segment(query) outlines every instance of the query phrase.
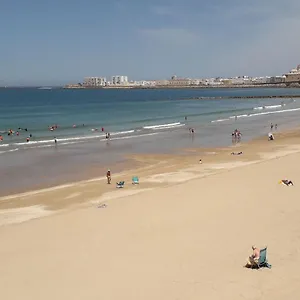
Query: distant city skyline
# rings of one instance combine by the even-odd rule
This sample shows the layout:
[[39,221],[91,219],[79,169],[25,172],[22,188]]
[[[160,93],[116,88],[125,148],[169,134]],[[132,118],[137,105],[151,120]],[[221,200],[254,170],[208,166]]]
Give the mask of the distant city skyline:
[[253,0],[249,2],[234,0],[217,0],[207,1],[187,0],[183,2],[178,0],[155,0],[148,2],[133,0],[122,0],[105,2],[90,0],[84,2],[76,0],[50,1],[26,0],[15,0],[2,2],[0,13],[1,55],[0,76],[0,86],[63,85],[72,82],[79,82],[86,76],[104,76],[108,78],[117,74],[126,74],[130,80],[142,80],[165,79],[175,74],[181,77],[197,78],[247,76],[272,76],[284,74],[300,62],[300,41],[294,34],[295,30],[300,27],[300,2],[296,0],[281,1],[277,0]]

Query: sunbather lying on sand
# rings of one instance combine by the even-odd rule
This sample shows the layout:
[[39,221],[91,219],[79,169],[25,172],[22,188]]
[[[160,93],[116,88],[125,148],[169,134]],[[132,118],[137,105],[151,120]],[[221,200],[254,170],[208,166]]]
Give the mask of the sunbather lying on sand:
[[107,206],[105,203],[103,204],[101,204],[97,207],[100,208],[106,208]]
[[231,155],[239,155],[243,154],[243,152],[232,152]]
[[249,256],[249,257],[245,266],[245,267],[250,268],[257,266],[258,264],[259,259],[260,255],[260,249],[259,249],[255,246],[253,244],[252,248],[253,252],[251,256]]
[[293,182],[290,180],[285,179],[281,180],[281,182],[282,183],[288,186],[293,185]]

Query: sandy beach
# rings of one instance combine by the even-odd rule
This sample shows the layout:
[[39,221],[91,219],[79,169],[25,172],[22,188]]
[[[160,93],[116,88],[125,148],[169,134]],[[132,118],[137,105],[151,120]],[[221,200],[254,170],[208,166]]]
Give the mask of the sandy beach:
[[[300,208],[298,185],[300,178],[297,162],[300,158],[300,134],[296,130],[275,135],[275,141],[269,143],[265,137],[243,144],[223,149],[188,149],[175,155],[131,155],[139,164],[139,168],[113,175],[113,185],[107,185],[104,177],[72,184],[0,198],[0,259],[1,269],[0,274],[2,299],[177,299],[281,299],[286,298],[297,299],[300,295],[300,290],[297,286],[300,276],[297,267],[300,261],[300,228],[298,218]],[[268,246],[268,257],[273,269],[250,270],[243,267],[254,243],[259,247]],[[277,182],[284,178],[293,180],[295,185],[288,187]],[[114,183],[119,180],[125,180],[125,189],[116,189]],[[139,176],[140,184],[134,187],[130,181],[133,175]],[[243,155],[232,155],[229,153],[241,151]]]

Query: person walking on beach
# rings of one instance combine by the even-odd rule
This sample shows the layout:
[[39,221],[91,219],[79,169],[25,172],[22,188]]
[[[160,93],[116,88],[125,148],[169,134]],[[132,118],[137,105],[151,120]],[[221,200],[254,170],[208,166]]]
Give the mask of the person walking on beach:
[[111,173],[110,169],[108,169],[106,175],[107,179],[107,183],[110,184],[111,182]]

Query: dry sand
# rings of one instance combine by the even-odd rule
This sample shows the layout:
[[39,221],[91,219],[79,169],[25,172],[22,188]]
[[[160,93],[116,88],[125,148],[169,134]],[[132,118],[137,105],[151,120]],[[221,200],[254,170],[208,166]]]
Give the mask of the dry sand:
[[[299,299],[300,289],[297,284],[300,280],[300,273],[297,268],[300,262],[299,189],[300,176],[297,162],[300,158],[300,139],[297,132],[282,135],[280,141],[269,142],[258,140],[234,149],[205,149],[217,153],[204,155],[202,150],[189,149],[188,155],[174,156],[142,156],[135,159],[147,159],[147,165],[133,173],[119,174],[119,178],[129,180],[131,175],[138,174],[142,180],[140,186],[127,185],[124,189],[117,189],[113,186],[107,186],[102,178],[89,182],[83,182],[57,189],[46,190],[36,193],[0,198],[2,224],[7,225],[0,227],[0,273],[1,299],[131,299],[226,299]],[[272,269],[249,270],[242,267],[251,251],[252,244],[262,247],[267,245],[269,262],[273,265]],[[34,219],[39,212],[44,215],[48,212],[49,216],[25,222],[24,214],[30,215],[30,205]],[[292,179],[296,185],[289,187],[277,183],[279,179]],[[244,151],[242,156],[231,156],[230,151]],[[197,164],[200,153],[204,164]],[[107,207],[97,208],[99,203],[105,203]]]

